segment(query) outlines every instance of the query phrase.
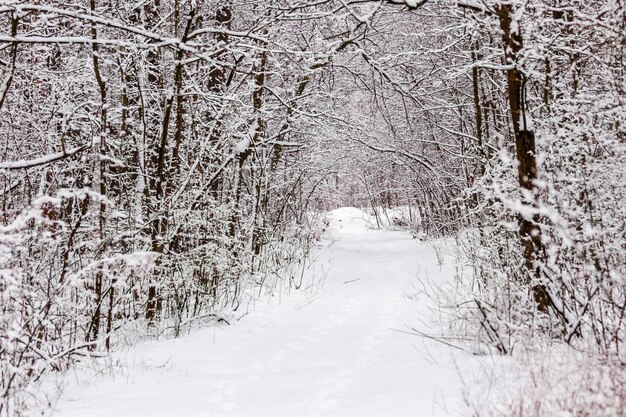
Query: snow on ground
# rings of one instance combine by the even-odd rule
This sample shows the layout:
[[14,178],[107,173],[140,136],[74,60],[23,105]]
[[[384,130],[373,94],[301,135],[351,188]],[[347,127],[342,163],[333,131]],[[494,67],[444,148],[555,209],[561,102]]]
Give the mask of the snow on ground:
[[329,229],[329,235],[333,237],[336,234],[361,234],[376,227],[376,221],[374,217],[357,208],[351,207],[344,207],[333,210],[329,213],[328,218],[330,226]]
[[265,416],[286,417],[367,417],[450,416],[461,415],[461,384],[457,366],[466,366],[468,357],[441,344],[401,332],[408,324],[419,328],[433,316],[428,303],[409,299],[406,294],[416,294],[416,276],[436,282],[450,279],[452,266],[439,267],[434,249],[401,232],[371,231],[369,216],[357,209],[343,208],[331,213],[332,241],[325,242],[314,253],[315,260],[308,277],[325,283],[313,294],[296,293],[256,304],[245,317],[229,326],[202,329],[178,339],[145,342],[115,356],[123,365],[111,375],[90,376],[86,371],[69,373],[64,382],[67,386],[52,415],[60,417],[261,417]]

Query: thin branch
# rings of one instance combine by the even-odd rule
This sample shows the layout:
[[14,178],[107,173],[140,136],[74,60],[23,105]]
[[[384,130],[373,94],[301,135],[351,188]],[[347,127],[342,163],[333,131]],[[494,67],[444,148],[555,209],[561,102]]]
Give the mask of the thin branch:
[[56,153],[29,160],[8,161],[0,163],[0,169],[14,170],[21,169],[26,169],[49,164],[65,158],[76,154],[90,147],[90,145],[83,145],[69,150]]

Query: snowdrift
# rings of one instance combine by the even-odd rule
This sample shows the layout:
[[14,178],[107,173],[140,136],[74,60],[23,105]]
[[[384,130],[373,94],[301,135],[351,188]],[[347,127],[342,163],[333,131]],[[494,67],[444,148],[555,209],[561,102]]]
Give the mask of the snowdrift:
[[331,234],[336,232],[345,234],[364,233],[371,229],[376,227],[376,222],[374,217],[357,208],[351,207],[343,207],[337,209],[331,210],[326,217],[329,225],[328,230]]

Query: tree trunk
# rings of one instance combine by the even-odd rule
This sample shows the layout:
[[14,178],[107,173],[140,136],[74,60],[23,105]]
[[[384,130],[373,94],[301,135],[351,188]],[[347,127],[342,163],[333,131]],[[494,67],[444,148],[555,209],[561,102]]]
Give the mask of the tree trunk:
[[[515,140],[516,154],[518,165],[518,181],[523,194],[530,194],[530,200],[522,194],[522,202],[528,206],[534,206],[534,196],[538,195],[535,181],[538,177],[536,155],[535,137],[530,116],[526,109],[525,96],[525,76],[517,65],[519,55],[524,46],[519,26],[515,30],[512,26],[513,8],[510,3],[502,3],[497,9],[501,30],[502,28],[506,64],[512,66],[507,71],[507,81],[510,112],[512,120]],[[530,277],[538,280],[541,276],[537,261],[543,257],[544,249],[541,240],[541,229],[538,223],[538,215],[534,215],[531,219],[519,215],[519,233],[521,240],[525,265]],[[544,285],[540,283],[531,283],[534,297],[541,311],[546,311],[551,303],[551,299]]]

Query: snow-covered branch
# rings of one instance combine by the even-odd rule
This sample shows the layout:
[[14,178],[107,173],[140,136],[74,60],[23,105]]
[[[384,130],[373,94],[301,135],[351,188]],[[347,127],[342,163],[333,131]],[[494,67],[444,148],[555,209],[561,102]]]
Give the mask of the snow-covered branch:
[[31,168],[49,164],[74,155],[90,147],[90,145],[81,145],[83,146],[76,147],[66,151],[59,152],[28,160],[8,161],[0,163],[0,169],[14,170]]

